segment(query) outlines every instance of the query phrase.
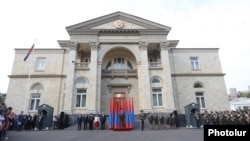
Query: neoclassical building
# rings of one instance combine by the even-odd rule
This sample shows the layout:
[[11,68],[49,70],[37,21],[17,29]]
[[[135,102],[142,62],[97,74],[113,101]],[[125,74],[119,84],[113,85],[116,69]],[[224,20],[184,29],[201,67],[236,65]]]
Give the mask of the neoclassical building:
[[109,103],[111,97],[124,98],[128,97],[133,99],[135,115],[142,109],[146,112],[171,112],[176,109],[179,113],[185,113],[184,107],[193,102],[198,104],[202,110],[230,110],[225,83],[224,76],[225,75],[222,71],[218,48],[175,48],[178,44],[179,40],[168,40],[167,36],[172,28],[135,16],[121,12],[116,12],[104,16],[70,26],[65,28],[70,36],[70,40],[57,40],[61,48],[40,48],[35,50],[26,61],[23,60],[29,49],[15,49],[15,56],[7,93],[6,103],[12,106],[15,112],[36,113],[39,105],[46,104],[54,108],[55,116],[61,112],[65,112],[69,114],[109,112]]

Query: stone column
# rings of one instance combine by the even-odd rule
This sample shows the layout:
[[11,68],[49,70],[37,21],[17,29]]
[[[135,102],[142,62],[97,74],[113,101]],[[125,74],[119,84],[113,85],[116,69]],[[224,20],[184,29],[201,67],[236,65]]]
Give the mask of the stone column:
[[79,46],[78,42],[70,42],[69,45],[69,47],[68,62],[67,74],[66,83],[65,95],[63,105],[63,111],[69,114],[72,114],[73,105],[75,101],[74,98],[74,84],[75,70],[76,52],[76,51]]
[[101,68],[102,70],[101,65],[102,65],[101,62],[96,62],[98,63],[97,66],[97,86],[96,84],[97,92],[97,96],[96,100],[97,104],[96,104],[97,106],[96,111],[101,113],[103,111],[99,111],[101,110],[100,106],[101,108]]
[[161,63],[163,70],[163,81],[162,85],[163,85],[162,89],[163,99],[164,107],[166,107],[167,112],[171,112],[176,109],[175,108],[173,92],[172,82],[171,73],[169,58],[168,48],[169,42],[165,41],[167,42],[160,42],[161,52]]
[[139,107],[140,111],[141,109],[145,111],[145,112],[150,111],[152,111],[152,103],[151,96],[150,81],[149,74],[148,57],[148,51],[147,53],[148,42],[139,42],[140,52],[141,58],[141,62],[142,63],[138,64],[138,83],[139,91],[138,89],[139,99]]
[[97,68],[97,55],[99,44],[98,42],[90,42],[89,44],[91,48],[91,58],[89,66],[90,70],[89,81],[89,89],[87,91],[87,108],[90,113],[96,113],[97,111]]

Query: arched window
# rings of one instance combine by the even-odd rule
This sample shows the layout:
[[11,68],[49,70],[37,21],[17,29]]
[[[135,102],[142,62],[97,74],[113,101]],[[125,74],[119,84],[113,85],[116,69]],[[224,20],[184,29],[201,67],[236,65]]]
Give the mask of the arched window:
[[[114,58],[108,62],[105,68],[106,70],[114,68],[112,69],[133,69],[133,66],[131,62],[124,58],[120,57],[115,57],[117,58]],[[126,63],[127,61],[127,65]]]
[[40,97],[41,95],[40,90],[44,89],[43,88],[43,86],[39,83],[34,84],[31,88],[32,92],[33,91],[30,96],[29,110],[32,111],[37,111],[38,106],[39,108],[40,101]]
[[155,79],[152,79],[151,83],[161,83],[161,81],[157,78],[153,78]]
[[106,66],[106,69],[111,69],[112,67],[111,66],[111,62],[110,60]]
[[84,78],[78,78],[76,82],[76,91],[75,95],[76,93],[75,98],[75,107],[78,108],[86,107],[86,97],[87,89],[87,85],[85,85],[89,82]]
[[114,69],[125,69],[124,60],[124,58],[118,57],[116,58],[114,58]]
[[159,107],[163,106],[162,90],[162,86],[161,81],[159,78],[153,78],[151,81],[151,89],[152,99],[152,103],[154,107]]
[[77,85],[82,85],[87,83],[87,80],[83,78],[79,78],[77,81]]
[[128,69],[133,69],[133,68],[132,64],[128,61],[127,60],[127,65]]
[[31,90],[39,90],[43,89],[43,86],[39,83],[34,84],[31,88]]
[[203,87],[201,83],[200,82],[196,82],[194,85],[194,88],[202,88]]

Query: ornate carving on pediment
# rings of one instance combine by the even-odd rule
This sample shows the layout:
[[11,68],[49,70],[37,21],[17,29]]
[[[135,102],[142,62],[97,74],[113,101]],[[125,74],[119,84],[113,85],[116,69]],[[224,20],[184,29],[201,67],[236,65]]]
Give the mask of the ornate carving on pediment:
[[91,50],[97,50],[99,46],[99,42],[89,42],[89,44],[91,48]]
[[139,48],[142,50],[146,50],[148,46],[148,42],[139,42]]
[[114,26],[118,29],[122,29],[124,26],[124,22],[121,20],[118,20],[114,21]]
[[79,43],[77,42],[69,42],[69,46],[70,50],[78,50],[79,46]]
[[168,49],[169,43],[170,42],[165,41],[167,42],[160,42],[160,46],[162,50],[164,50]]

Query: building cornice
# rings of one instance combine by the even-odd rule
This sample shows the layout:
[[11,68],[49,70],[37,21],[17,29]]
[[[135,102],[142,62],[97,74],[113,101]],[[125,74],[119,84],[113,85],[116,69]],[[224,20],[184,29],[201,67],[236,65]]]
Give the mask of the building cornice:
[[[35,54],[63,54],[65,49],[59,48],[58,49],[52,48],[37,48],[39,49],[34,49]],[[18,54],[28,54],[26,53],[30,50],[27,48],[15,48],[15,53]]]
[[210,77],[214,76],[215,77],[220,76],[224,76],[227,74],[223,73],[198,73],[200,74],[194,73],[182,73],[178,74],[171,74],[172,77],[196,77],[194,76],[201,77],[205,77],[210,76]]
[[[53,74],[47,74],[43,75],[31,75],[30,74],[30,78],[66,78],[67,75],[63,75]],[[29,75],[8,75],[9,78],[28,78],[29,76]]]

